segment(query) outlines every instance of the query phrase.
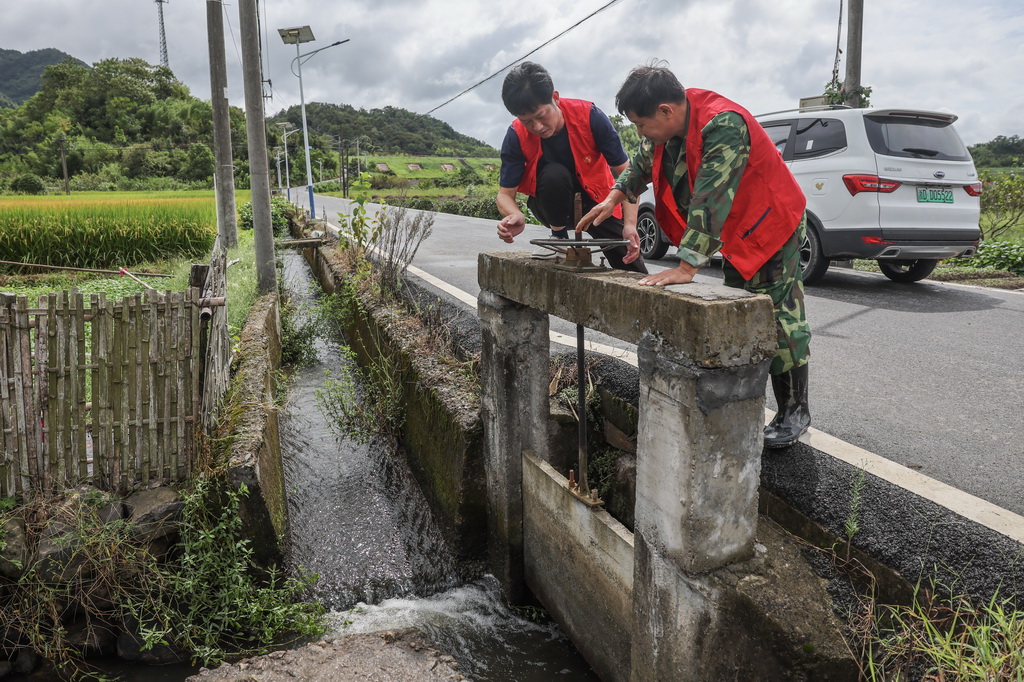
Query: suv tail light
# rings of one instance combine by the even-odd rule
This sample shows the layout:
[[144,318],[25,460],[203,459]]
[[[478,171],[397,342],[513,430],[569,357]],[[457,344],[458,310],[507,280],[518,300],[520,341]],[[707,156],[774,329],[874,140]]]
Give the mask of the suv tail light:
[[968,185],[964,185],[964,190],[971,196],[977,197],[982,195],[982,182],[977,182]]
[[843,181],[851,195],[855,195],[861,192],[867,192],[890,193],[896,190],[902,183],[895,180],[882,179],[874,175],[844,175]]

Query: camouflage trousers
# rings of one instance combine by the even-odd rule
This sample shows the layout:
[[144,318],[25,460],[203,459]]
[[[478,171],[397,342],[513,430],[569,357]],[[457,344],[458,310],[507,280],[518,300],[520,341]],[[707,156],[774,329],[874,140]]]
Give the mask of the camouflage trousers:
[[777,331],[777,348],[770,366],[770,373],[776,376],[808,363],[811,334],[806,318],[802,272],[800,264],[800,246],[804,238],[806,229],[806,214],[796,231],[777,253],[748,280],[743,279],[739,272],[726,262],[724,266],[724,285],[770,296],[772,300]]

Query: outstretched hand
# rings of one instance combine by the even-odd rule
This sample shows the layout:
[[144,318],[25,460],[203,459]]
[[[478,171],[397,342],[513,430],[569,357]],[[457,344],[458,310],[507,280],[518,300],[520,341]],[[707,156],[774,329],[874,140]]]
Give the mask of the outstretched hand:
[[525,217],[522,213],[513,213],[503,218],[497,225],[497,234],[499,238],[507,243],[513,243],[514,237],[520,234],[524,231],[526,222]]

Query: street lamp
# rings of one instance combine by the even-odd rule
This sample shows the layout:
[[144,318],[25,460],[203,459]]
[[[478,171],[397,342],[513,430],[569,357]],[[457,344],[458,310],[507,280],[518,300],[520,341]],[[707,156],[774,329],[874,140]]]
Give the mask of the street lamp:
[[299,79],[301,112],[302,116],[302,126],[305,150],[307,187],[310,205],[310,214],[312,218],[316,219],[312,180],[310,153],[301,67],[302,63],[321,51],[348,42],[349,39],[338,41],[327,46],[301,55],[299,51],[301,43],[311,42],[315,40],[311,28],[307,26],[278,29],[280,36],[285,44],[295,44],[297,57],[292,60],[293,65],[297,64],[299,70],[296,74]]
[[280,122],[275,125],[282,127],[284,150],[285,155],[286,187],[286,195],[289,202],[291,201],[290,190],[290,184],[289,165],[287,141],[287,136],[292,133],[298,132],[298,129],[290,129],[291,124],[287,122]]

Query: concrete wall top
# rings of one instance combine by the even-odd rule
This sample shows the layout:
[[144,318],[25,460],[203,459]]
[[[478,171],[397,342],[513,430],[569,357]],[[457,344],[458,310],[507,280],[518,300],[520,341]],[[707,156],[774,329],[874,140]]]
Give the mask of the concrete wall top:
[[481,287],[506,298],[623,340],[637,344],[648,333],[703,367],[725,367],[750,364],[772,355],[776,344],[771,302],[768,297],[716,284],[694,283],[664,287],[638,285],[642,275],[619,270],[576,272],[568,270],[551,261],[537,260],[522,252],[480,253],[478,263],[478,280]]

